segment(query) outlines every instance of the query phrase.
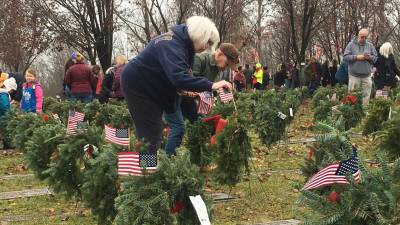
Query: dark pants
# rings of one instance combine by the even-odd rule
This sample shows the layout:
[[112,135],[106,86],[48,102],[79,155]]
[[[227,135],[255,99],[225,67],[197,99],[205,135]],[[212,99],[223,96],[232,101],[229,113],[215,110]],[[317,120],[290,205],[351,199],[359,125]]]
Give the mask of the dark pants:
[[198,119],[197,108],[196,104],[193,98],[183,97],[179,106],[178,107],[176,112],[172,113],[165,113],[164,118],[170,127],[168,137],[167,143],[165,147],[166,152],[169,156],[176,155],[176,149],[181,145],[185,132],[184,117],[188,119],[192,123]]
[[137,139],[149,145],[148,152],[151,154],[156,154],[161,144],[161,139],[163,127],[162,117],[163,111],[157,104],[147,97],[134,93],[131,90],[129,93],[125,93],[125,100],[127,101],[128,107],[134,123],[136,134]]
[[176,148],[180,146],[182,142],[183,137],[185,133],[184,119],[183,118],[182,112],[180,107],[179,105],[175,113],[165,113],[164,116],[165,121],[167,122],[169,126],[169,130],[167,142],[165,148],[166,153],[170,156],[172,155],[176,155]]

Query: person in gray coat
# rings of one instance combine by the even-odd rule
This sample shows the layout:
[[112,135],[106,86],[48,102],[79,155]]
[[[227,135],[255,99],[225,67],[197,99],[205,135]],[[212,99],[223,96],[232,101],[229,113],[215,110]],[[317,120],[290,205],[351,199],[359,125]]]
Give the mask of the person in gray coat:
[[371,70],[372,66],[376,62],[377,58],[377,53],[375,47],[371,43],[366,40],[369,34],[368,30],[364,28],[359,31],[358,37],[350,42],[347,46],[344,53],[344,60],[348,63],[349,85],[349,92],[356,88],[361,87],[363,98],[363,104],[368,104],[369,102],[372,87]]

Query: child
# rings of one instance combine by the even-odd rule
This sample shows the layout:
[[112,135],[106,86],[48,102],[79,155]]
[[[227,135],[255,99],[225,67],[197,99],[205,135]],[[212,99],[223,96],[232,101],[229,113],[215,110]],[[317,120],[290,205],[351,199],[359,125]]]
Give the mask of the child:
[[42,112],[43,98],[43,92],[42,88],[40,84],[37,80],[37,76],[36,72],[32,69],[28,69],[25,74],[26,83],[23,84],[23,94],[22,98],[21,107],[22,112],[27,112],[40,113]]

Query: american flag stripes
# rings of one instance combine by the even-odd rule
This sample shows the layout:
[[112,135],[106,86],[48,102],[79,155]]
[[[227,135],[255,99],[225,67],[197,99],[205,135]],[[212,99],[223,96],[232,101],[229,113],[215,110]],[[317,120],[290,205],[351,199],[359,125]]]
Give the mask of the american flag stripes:
[[213,105],[213,101],[214,99],[211,92],[208,92],[207,91],[199,93],[200,100],[198,105],[197,112],[199,114],[206,114],[210,113],[211,110]]
[[232,98],[234,98],[232,93],[228,90],[224,88],[220,88],[219,90],[219,94],[221,101],[225,103],[230,101],[234,99]]
[[69,113],[67,129],[67,135],[74,135],[77,133],[78,125],[83,122],[85,114],[80,112],[72,111],[70,109]]
[[356,182],[359,182],[361,178],[360,172],[358,164],[357,149],[353,146],[353,155],[350,159],[341,161],[328,166],[321,170],[310,179],[305,185],[302,190],[308,190],[318,188],[324,186],[335,184],[349,184],[349,183],[346,177],[347,174],[351,174]]
[[111,142],[112,143],[118,144],[124,146],[128,146],[130,145],[129,130],[128,128],[115,128],[105,125],[105,130],[104,128],[105,134],[105,138],[106,140]]
[[155,154],[148,154],[136,152],[122,152],[118,153],[118,175],[125,176],[129,175],[136,176],[142,176],[143,174],[143,168],[145,168],[146,173],[152,173],[156,171],[157,165],[157,155]]

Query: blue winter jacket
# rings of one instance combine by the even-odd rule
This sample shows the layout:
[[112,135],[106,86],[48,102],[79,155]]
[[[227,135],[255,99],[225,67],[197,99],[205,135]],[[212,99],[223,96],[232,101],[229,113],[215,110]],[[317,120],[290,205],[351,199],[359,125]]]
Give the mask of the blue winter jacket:
[[176,109],[178,96],[177,91],[184,90],[200,92],[205,91],[211,91],[212,87],[212,82],[208,81],[206,77],[196,77],[192,75],[192,67],[195,53],[193,44],[188,34],[187,26],[183,24],[172,28],[170,32],[166,33],[154,38],[138,56],[129,62],[122,74],[121,79],[122,91],[129,102],[129,95],[139,95],[148,98],[157,104],[160,108],[168,113],[176,112]]
[[337,71],[335,75],[336,80],[341,81],[339,82],[344,82],[348,80],[348,64],[347,62],[343,60],[340,65],[338,70]]
[[6,114],[9,110],[10,109],[10,105],[9,94],[6,92],[0,92],[0,118],[6,115]]

